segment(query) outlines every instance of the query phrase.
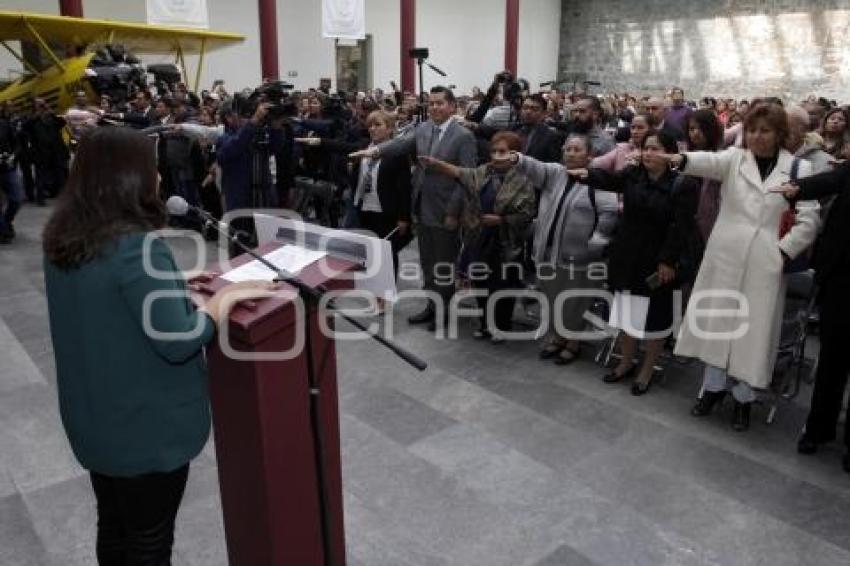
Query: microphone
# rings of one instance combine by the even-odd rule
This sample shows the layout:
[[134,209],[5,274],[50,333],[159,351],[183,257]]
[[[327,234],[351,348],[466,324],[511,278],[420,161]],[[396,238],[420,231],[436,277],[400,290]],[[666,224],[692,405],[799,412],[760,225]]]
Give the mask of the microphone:
[[184,217],[192,214],[201,218],[206,224],[216,226],[219,230],[229,234],[237,231],[232,229],[231,226],[214,218],[211,214],[199,207],[191,205],[182,197],[175,195],[168,198],[166,202],[166,208],[169,215],[173,217]]
[[193,207],[182,197],[175,195],[167,199],[166,206],[167,211],[170,216],[183,217],[188,215],[190,211],[197,212],[197,207]]

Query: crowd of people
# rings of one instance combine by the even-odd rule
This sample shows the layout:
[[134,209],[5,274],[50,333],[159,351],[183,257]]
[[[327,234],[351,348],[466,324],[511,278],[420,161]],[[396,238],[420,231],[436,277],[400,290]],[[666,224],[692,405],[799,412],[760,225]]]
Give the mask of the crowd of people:
[[[0,243],[13,245],[15,217],[25,199],[39,206],[59,196],[44,233],[45,275],[63,422],[78,460],[90,471],[99,509],[98,555],[103,563],[131,554],[155,561],[170,556],[175,515],[186,484],[189,461],[201,450],[209,431],[202,352],[221,320],[218,305],[235,289],[244,297],[265,297],[274,286],[251,282],[227,286],[196,310],[184,298],[159,301],[151,314],[159,332],[202,331],[190,340],[166,341],[142,334],[143,305],[150,292],[186,291],[187,281],[152,278],[142,261],[147,236],[166,225],[165,199],[175,194],[218,217],[226,211],[264,207],[324,208],[332,212],[314,217],[347,228],[364,228],[390,240],[397,274],[400,250],[416,238],[426,304],[407,320],[438,333],[449,324],[451,300],[462,286],[475,290],[481,315],[474,337],[500,346],[513,331],[516,294],[501,291],[533,290],[547,332],[540,345],[539,358],[565,366],[580,358],[590,311],[607,292],[608,327],[619,333],[618,362],[600,377],[611,385],[630,379],[633,396],[649,393],[663,349],[704,363],[703,383],[691,414],[704,418],[729,394],[733,402],[733,429],[748,430],[752,405],[773,380],[788,273],[813,271],[819,293],[821,347],[810,413],[797,450],[808,455],[835,438],[850,364],[840,347],[850,332],[850,304],[844,292],[850,284],[850,163],[850,112],[816,96],[792,105],[773,98],[688,102],[680,87],[658,96],[594,95],[583,92],[529,92],[528,84],[502,71],[487,90],[460,96],[441,85],[419,95],[398,90],[332,94],[329,80],[303,93],[276,82],[231,95],[221,82],[196,95],[181,84],[136,91],[124,101],[103,98],[95,105],[80,91],[72,108],[58,115],[40,98],[22,112],[0,106]],[[158,271],[177,271],[168,245],[155,243],[148,251]],[[319,183],[332,189],[323,201],[302,191]],[[117,341],[114,349],[101,348],[103,328]],[[139,411],[125,412],[112,401],[112,392]],[[850,423],[843,466],[850,473]],[[116,381],[113,367],[128,367]],[[250,236],[251,220],[240,226]],[[130,438],[135,450],[121,450]]]

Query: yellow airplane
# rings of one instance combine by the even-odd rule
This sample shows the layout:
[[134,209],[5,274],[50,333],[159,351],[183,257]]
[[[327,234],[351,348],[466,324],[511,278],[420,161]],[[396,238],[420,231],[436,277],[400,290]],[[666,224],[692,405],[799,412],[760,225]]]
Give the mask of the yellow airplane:
[[[230,33],[48,15],[19,12],[0,11],[0,44],[25,66],[27,73],[0,91],[0,103],[9,102],[17,111],[27,108],[35,97],[44,98],[58,114],[72,106],[77,91],[85,91],[91,103],[96,104],[104,90],[125,88],[128,78],[146,82],[148,72],[131,53],[162,54],[173,54],[182,71],[185,83],[190,84],[184,55],[199,54],[194,84],[196,92],[199,85],[204,56],[207,52],[241,42],[245,36]],[[32,42],[52,62],[42,70],[10,45],[12,41]],[[71,50],[73,56],[60,58],[57,50],[63,55]]]

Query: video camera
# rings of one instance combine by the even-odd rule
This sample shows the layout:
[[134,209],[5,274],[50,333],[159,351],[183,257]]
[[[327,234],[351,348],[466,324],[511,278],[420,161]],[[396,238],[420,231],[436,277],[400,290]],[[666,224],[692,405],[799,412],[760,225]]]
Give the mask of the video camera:
[[262,85],[256,88],[247,96],[238,92],[234,96],[234,109],[241,117],[249,117],[253,115],[260,103],[270,103],[268,115],[268,120],[274,120],[293,117],[298,114],[297,102],[290,97],[290,92],[295,86],[291,84],[281,81],[274,81]]

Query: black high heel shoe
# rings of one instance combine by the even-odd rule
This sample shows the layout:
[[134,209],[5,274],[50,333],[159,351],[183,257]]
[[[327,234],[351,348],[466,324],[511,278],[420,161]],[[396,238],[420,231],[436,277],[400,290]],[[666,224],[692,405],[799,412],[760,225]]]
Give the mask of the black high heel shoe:
[[611,384],[616,383],[621,381],[627,378],[634,376],[637,369],[637,364],[633,364],[627,371],[622,374],[618,374],[615,368],[610,371],[603,376],[603,382]]
[[645,394],[649,391],[655,376],[655,372],[653,371],[649,379],[646,383],[633,382],[630,391],[633,396],[641,396]]

